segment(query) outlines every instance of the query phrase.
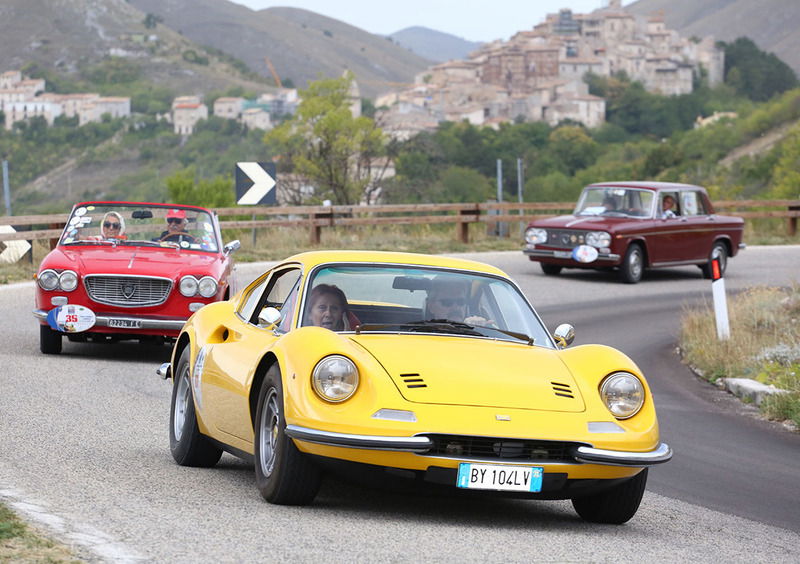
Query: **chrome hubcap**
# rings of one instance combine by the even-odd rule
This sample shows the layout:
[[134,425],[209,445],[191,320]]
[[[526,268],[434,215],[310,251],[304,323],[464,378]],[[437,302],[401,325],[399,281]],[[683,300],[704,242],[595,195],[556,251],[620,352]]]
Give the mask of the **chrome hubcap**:
[[276,389],[272,388],[268,393],[260,421],[259,462],[262,473],[266,477],[270,476],[274,469],[275,464],[277,444],[279,435],[280,408]]
[[183,433],[191,398],[188,374],[188,365],[178,379],[177,383],[178,389],[176,393],[173,423],[173,433],[177,441],[180,441]]
[[632,252],[629,260],[630,272],[634,278],[640,278],[642,271],[642,257],[641,252],[637,249]]

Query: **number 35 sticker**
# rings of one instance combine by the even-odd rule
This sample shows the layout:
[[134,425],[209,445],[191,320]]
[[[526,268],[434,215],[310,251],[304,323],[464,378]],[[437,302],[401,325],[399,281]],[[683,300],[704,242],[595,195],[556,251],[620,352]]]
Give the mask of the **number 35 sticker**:
[[85,306],[67,304],[53,309],[48,313],[47,322],[53,329],[68,333],[74,333],[86,331],[95,325],[96,319],[94,312]]

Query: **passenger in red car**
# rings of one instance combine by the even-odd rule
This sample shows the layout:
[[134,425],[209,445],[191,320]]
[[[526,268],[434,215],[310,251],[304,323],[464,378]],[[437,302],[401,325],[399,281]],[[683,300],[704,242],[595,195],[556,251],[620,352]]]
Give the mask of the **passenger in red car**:
[[676,217],[677,213],[675,206],[675,199],[670,195],[665,195],[662,202],[662,217],[667,218]]
[[125,224],[124,220],[120,214],[111,210],[105,214],[100,228],[101,236],[105,239],[124,239],[128,238],[124,235],[125,229]]

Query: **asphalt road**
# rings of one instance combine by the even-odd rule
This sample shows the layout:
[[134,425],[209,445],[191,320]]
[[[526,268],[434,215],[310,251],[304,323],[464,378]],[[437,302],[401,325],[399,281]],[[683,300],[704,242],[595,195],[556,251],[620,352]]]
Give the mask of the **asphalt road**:
[[[31,283],[0,288],[0,327],[4,336],[0,357],[0,498],[75,548],[84,560],[125,562],[408,561],[444,562],[603,561],[800,561],[800,436],[761,420],[731,397],[697,380],[674,353],[681,306],[710,298],[710,283],[693,267],[652,272],[637,286],[619,284],[613,274],[569,271],[556,278],[546,277],[520,253],[483,253],[469,256],[498,265],[518,281],[551,329],[561,322],[572,322],[577,330],[576,344],[598,342],[621,348],[643,368],[654,391],[663,437],[677,451],[672,462],[651,470],[648,489],[638,514],[625,526],[599,526],[581,522],[568,502],[505,500],[402,493],[370,489],[328,478],[315,504],[304,508],[271,506],[259,498],[251,467],[226,454],[214,470],[192,469],[175,466],[168,449],[169,384],[155,376],[154,369],[169,356],[169,348],[147,348],[131,343],[103,346],[66,343],[62,356],[42,356],[38,350],[38,329],[32,316],[33,290]],[[726,282],[729,292],[756,284],[785,285],[800,280],[800,247],[761,247],[748,249],[731,261]],[[260,266],[241,265],[239,276],[249,279]]]

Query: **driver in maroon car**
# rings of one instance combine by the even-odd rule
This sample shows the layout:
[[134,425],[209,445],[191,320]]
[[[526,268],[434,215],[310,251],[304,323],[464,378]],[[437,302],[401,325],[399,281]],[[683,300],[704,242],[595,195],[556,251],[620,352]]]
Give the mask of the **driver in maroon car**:
[[161,241],[167,241],[180,242],[185,240],[190,242],[194,242],[194,237],[190,235],[186,232],[187,219],[185,210],[177,209],[170,209],[166,216],[167,226],[167,230],[162,232],[158,240]]

